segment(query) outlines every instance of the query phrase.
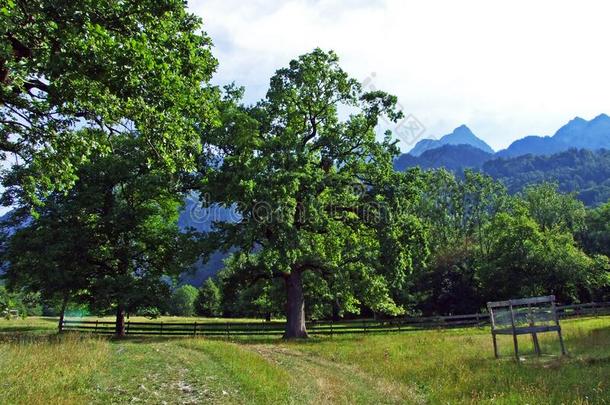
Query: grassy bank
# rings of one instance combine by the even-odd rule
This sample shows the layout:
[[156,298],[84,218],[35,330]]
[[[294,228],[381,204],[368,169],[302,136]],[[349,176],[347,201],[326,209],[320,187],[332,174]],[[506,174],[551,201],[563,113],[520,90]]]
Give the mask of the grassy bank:
[[541,343],[545,357],[535,358],[528,336],[520,338],[524,358],[519,365],[511,359],[512,343],[509,337],[499,341],[504,359],[493,359],[488,329],[468,329],[408,332],[401,334],[316,338],[306,342],[282,342],[275,339],[263,339],[230,341],[186,338],[132,338],[120,341],[69,334],[58,337],[50,333],[55,326],[53,320],[31,319],[27,330],[15,331],[19,321],[0,321],[0,386],[0,403],[230,403],[506,403],[510,404],[533,403],[599,404],[610,403],[610,317],[563,321],[569,357],[560,358],[556,334],[541,334]]

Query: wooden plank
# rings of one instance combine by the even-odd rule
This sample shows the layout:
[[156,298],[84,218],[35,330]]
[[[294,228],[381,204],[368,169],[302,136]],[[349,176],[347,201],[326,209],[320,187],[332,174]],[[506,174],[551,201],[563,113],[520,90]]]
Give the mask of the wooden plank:
[[557,329],[558,336],[560,343],[562,354],[562,355],[566,355],[567,354],[563,340],[559,319],[556,309],[556,305],[554,301],[552,303],[552,308],[555,322]]
[[91,324],[110,325],[115,325],[115,321],[94,321],[74,320],[64,320],[64,324],[66,325],[71,324]]
[[555,301],[555,295],[549,295],[551,296],[546,296],[527,298],[517,299],[513,299],[505,301],[489,302],[487,304],[488,308],[515,306],[531,304],[549,303]]
[[557,331],[557,325],[549,325],[547,326],[521,327],[517,327],[513,332],[512,328],[508,329],[501,329],[493,331],[493,334],[500,335],[510,335],[514,334],[518,335],[536,333],[542,333],[546,332]]
[[512,305],[509,306],[510,309],[513,337],[514,347],[515,356],[517,360],[518,362],[519,360],[518,347],[518,343],[517,334],[515,328],[515,322],[514,311]]
[[[538,339],[537,333],[535,331],[531,334],[535,352],[539,357],[541,355],[541,351]],[[531,304],[528,304],[528,310],[529,326],[531,327],[535,327],[535,321],[532,310]]]

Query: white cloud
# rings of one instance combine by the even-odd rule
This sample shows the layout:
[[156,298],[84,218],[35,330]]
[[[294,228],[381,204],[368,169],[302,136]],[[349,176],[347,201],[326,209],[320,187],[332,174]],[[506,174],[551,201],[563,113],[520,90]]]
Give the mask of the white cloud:
[[248,100],[253,101],[263,96],[272,73],[291,59],[316,47],[335,50],[342,59],[342,66],[355,77],[363,80],[375,71],[374,85],[397,95],[401,104],[427,127],[426,136],[437,137],[464,123],[496,149],[505,147],[513,140],[529,134],[550,134],[576,115],[589,119],[603,112],[610,113],[610,54],[608,50],[610,3],[600,0],[569,1],[545,0],[530,1],[448,0],[409,1],[399,0],[372,1],[358,0],[290,0],[284,1],[201,0],[191,2],[190,9],[204,19],[205,29],[213,37],[220,66],[216,80],[221,83],[233,81],[246,86]]

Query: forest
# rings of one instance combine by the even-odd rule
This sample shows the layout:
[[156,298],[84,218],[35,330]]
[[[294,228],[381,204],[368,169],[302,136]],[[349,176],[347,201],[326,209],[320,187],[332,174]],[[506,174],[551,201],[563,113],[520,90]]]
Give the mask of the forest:
[[[68,309],[116,316],[116,334],[124,335],[126,315],[156,316],[164,314],[286,319],[285,338],[307,338],[305,320],[364,316],[387,317],[409,314],[459,314],[480,311],[487,301],[526,296],[554,294],[562,304],[610,299],[610,203],[597,201],[597,208],[588,208],[565,188],[541,175],[518,193],[488,175],[470,170],[460,177],[442,169],[396,171],[393,162],[400,152],[392,132],[378,133],[380,121],[397,122],[403,118],[395,96],[380,90],[368,91],[342,68],[337,54],[317,48],[294,59],[270,78],[266,97],[253,104],[243,103],[244,89],[234,84],[219,87],[210,83],[217,66],[210,39],[201,29],[201,20],[188,12],[182,1],[78,3],[55,5],[39,0],[7,3],[2,9],[0,60],[0,147],[4,159],[14,161],[2,173],[2,204],[13,209],[4,219],[0,247],[3,265],[0,310],[19,308],[25,313],[57,313],[62,319]],[[179,229],[178,218],[188,195],[197,195],[204,207],[232,208],[239,216],[235,222],[217,222],[209,232]],[[230,253],[221,271],[198,288],[179,284],[179,275],[218,250]],[[536,158],[541,173],[548,169],[543,158]],[[501,178],[502,166],[488,167]]]
[[610,198],[610,151],[603,149],[594,151],[585,149],[572,149],[567,151],[547,156],[535,156],[531,155],[521,156],[510,159],[496,159],[485,162],[482,167],[483,171],[507,185],[509,192],[518,192],[528,185],[545,182],[556,182],[561,192],[568,193],[573,193],[588,206],[596,206],[606,203]]

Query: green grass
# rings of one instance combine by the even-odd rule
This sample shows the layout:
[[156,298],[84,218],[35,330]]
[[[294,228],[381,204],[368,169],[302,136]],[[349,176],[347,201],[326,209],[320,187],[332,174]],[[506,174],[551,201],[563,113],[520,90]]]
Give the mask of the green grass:
[[260,403],[386,403],[601,404],[610,404],[610,317],[563,321],[565,341],[570,356],[560,358],[556,334],[540,334],[544,357],[535,357],[529,336],[520,337],[523,359],[519,364],[512,359],[512,342],[510,337],[501,337],[499,342],[503,359],[494,360],[488,328],[406,332],[399,334],[314,338],[304,342],[285,342],[270,338],[240,339],[232,341],[191,338],[146,337],[117,340],[73,334],[55,336],[55,319],[34,318],[0,322],[0,404],[109,403]]

